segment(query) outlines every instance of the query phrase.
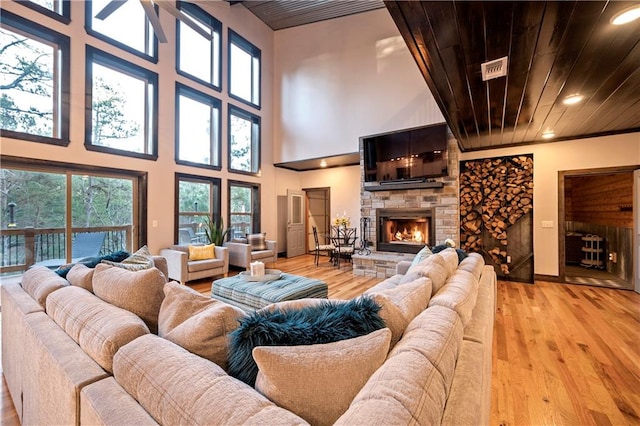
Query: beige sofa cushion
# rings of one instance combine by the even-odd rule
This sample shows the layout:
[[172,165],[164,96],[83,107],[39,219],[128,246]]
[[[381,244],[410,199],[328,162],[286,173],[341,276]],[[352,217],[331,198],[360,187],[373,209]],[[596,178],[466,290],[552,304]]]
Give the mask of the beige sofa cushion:
[[215,363],[226,370],[227,366],[229,338],[228,334],[239,326],[239,319],[246,316],[245,312],[238,308],[203,295],[188,287],[175,282],[168,282],[164,288],[165,297],[160,308],[158,322],[158,335],[181,346],[191,352]]
[[388,351],[391,335],[390,330],[385,328],[363,336],[326,344],[291,346],[259,346],[253,349],[253,356],[259,368],[256,384],[256,389],[278,405],[297,414],[313,425],[331,425],[348,407],[351,401],[373,373],[377,370],[384,361]]
[[432,282],[432,294],[436,294],[443,285],[448,277],[448,272],[445,260],[441,254],[437,253],[430,256],[416,266],[411,267],[400,281],[401,284],[414,281],[417,278],[422,276],[430,278]]
[[140,406],[136,400],[132,397],[117,383],[113,377],[109,377],[83,387],[80,393],[80,425],[134,425],[139,426],[154,425],[158,425],[148,413]]
[[477,280],[479,280],[482,273],[482,270],[485,264],[485,262],[481,255],[477,253],[469,253],[467,257],[459,264],[458,269],[464,270],[472,273]]
[[92,282],[93,276],[95,270],[86,266],[86,265],[78,263],[73,266],[69,271],[66,278],[72,286],[75,286],[83,288],[91,292],[93,292]]
[[157,333],[158,317],[161,304],[164,297],[163,289],[165,282],[165,277],[156,267],[139,271],[132,271],[99,263],[95,269],[92,285],[96,296],[116,306],[129,311],[139,316],[147,325],[152,333]]
[[384,319],[386,326],[391,330],[392,336],[390,346],[392,349],[402,336],[408,324],[427,307],[431,295],[432,287],[431,280],[425,277],[421,277],[412,282],[403,284],[391,289],[383,290],[373,293],[369,293],[381,307],[379,314]]
[[364,292],[364,294],[369,294],[377,292],[383,290],[391,289],[397,287],[400,283],[402,279],[404,279],[405,275],[396,274],[388,278],[372,287]]
[[424,311],[410,323],[402,339],[393,349],[385,362],[372,376],[355,398],[346,412],[337,420],[336,425],[406,425],[410,424],[429,425],[440,425],[449,393],[462,340],[462,323],[454,311],[443,307],[435,306]]
[[450,247],[438,253],[444,259],[447,272],[447,277],[451,276],[455,272],[459,265],[459,258],[455,248]]
[[446,282],[446,284],[430,299],[429,306],[440,305],[454,310],[459,314],[464,326],[469,323],[473,309],[476,303],[478,288],[478,283],[472,273],[462,270],[457,270]]
[[481,282],[478,283],[478,290],[476,298],[476,302],[471,314],[471,318],[465,327],[464,332],[464,339],[470,340],[487,344],[492,344],[493,334],[493,328],[495,320],[495,295],[494,281],[485,277],[481,277]]
[[491,381],[486,379],[487,370],[484,361],[485,351],[482,343],[463,341],[460,355],[456,365],[456,370],[442,420],[442,424],[446,425],[467,426],[486,425],[490,424],[490,418],[483,418],[483,413],[490,413],[490,390],[482,387],[486,385],[490,387]]
[[78,405],[80,389],[85,385],[107,377],[108,373],[86,354],[79,345],[48,316],[43,312],[35,312],[25,316],[26,330],[22,337],[24,344],[23,371],[28,373],[23,376],[22,425],[80,425]]
[[165,339],[149,334],[139,338],[120,349],[114,358],[114,378],[158,423],[168,425],[224,425],[292,425],[307,424],[303,419],[288,411],[277,406],[249,386],[229,376],[217,365],[205,359],[193,354]]
[[149,329],[141,319],[132,313],[107,303],[84,289],[72,285],[52,293],[47,300],[47,314],[97,363],[108,372],[112,372],[112,360],[118,349],[138,337],[149,333]]
[[68,281],[61,277],[53,271],[43,266],[34,266],[26,270],[23,275],[21,285],[24,290],[44,308],[46,304],[46,298],[54,291],[69,285]]

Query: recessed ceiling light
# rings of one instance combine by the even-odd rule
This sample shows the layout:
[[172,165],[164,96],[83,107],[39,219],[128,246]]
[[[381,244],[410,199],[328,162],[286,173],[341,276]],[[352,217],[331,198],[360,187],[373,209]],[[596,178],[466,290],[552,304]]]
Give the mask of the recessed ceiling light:
[[327,167],[327,162],[323,159],[322,161],[321,159],[320,166],[321,167],[323,168]]
[[543,139],[550,139],[554,137],[555,137],[555,133],[552,131],[547,131],[543,133],[542,136]]
[[580,94],[576,93],[565,97],[563,101],[564,105],[572,105],[576,104],[580,102],[584,99],[584,96]]
[[640,18],[640,4],[627,8],[618,13],[611,18],[610,22],[614,25],[622,25],[633,21]]

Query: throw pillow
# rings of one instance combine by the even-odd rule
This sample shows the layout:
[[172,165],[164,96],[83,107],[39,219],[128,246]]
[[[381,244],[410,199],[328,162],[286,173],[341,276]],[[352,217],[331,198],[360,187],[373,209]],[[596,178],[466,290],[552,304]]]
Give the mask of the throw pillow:
[[152,268],[139,271],[130,271],[125,269],[104,264],[98,264],[95,269],[92,283],[94,294],[109,303],[138,315],[147,325],[152,333],[157,333],[158,323],[158,316],[161,304],[164,297],[163,288],[166,281],[163,273],[158,268]]
[[309,306],[296,310],[288,310],[258,311],[240,321],[240,326],[230,334],[229,374],[250,385],[254,385],[258,369],[251,354],[254,347],[286,345],[291,346],[329,343],[360,336],[385,327],[385,323],[379,314],[380,306],[370,297],[362,297],[345,302],[326,301],[318,306]]
[[188,251],[189,252],[188,256],[189,260],[200,260],[215,259],[215,244],[208,244],[210,245],[196,246],[188,245]]
[[449,276],[446,262],[445,261],[441,254],[434,254],[416,266],[409,269],[405,275],[400,279],[400,285],[414,281],[417,277],[422,276],[430,278],[432,282],[432,294],[436,294],[439,289],[444,285],[447,278]]
[[116,262],[120,262],[130,256],[130,253],[126,251],[121,250],[119,251],[113,252],[106,255],[96,257],[92,257],[86,258],[79,262],[60,266],[55,272],[61,277],[66,278],[66,276],[73,266],[77,264],[81,264],[86,266],[89,268],[95,268],[95,266],[105,260]]
[[212,298],[205,296],[190,288],[174,281],[165,284],[164,291],[165,297],[160,308],[158,320],[158,335],[180,346],[197,355],[210,360],[225,370],[227,369],[229,333],[237,328],[239,324],[238,320],[246,316],[245,312],[238,308]]
[[260,250],[265,250],[267,249],[266,244],[266,233],[260,233],[258,234],[248,234],[247,237],[248,244],[252,245],[251,246],[251,250],[253,251]]
[[370,294],[381,307],[380,315],[392,333],[390,347],[391,349],[399,341],[409,323],[418,315],[427,308],[431,296],[432,288],[432,284],[430,279],[423,277],[412,282],[399,285],[392,289],[383,290]]
[[94,271],[94,269],[90,268],[83,264],[75,264],[69,271],[67,274],[67,279],[71,285],[83,288],[93,293],[92,282]]
[[418,264],[433,254],[429,247],[426,244],[415,256],[410,266],[414,266]]
[[136,271],[153,268],[154,264],[153,258],[146,245],[144,245],[137,251],[130,256],[120,262],[116,262],[108,260],[102,260],[101,263],[105,263],[109,265],[114,266],[132,271]]
[[298,415],[313,425],[331,425],[347,410],[351,402],[370,377],[385,361],[389,348],[391,333],[388,329],[382,329],[366,335],[336,342],[324,344],[295,346],[259,346],[252,351],[259,369],[256,385],[256,389],[276,404]]

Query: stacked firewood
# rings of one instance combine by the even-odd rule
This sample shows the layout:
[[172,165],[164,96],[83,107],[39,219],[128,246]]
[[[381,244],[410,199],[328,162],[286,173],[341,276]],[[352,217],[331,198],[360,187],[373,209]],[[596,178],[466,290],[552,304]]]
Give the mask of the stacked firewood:
[[[466,162],[460,178],[460,194],[461,238],[462,248],[468,251],[479,251],[484,248],[506,276],[510,272],[507,262],[508,228],[513,225],[533,208],[533,159],[527,155],[508,158],[498,158],[470,161]],[[491,248],[485,247],[482,236],[483,226],[495,246]]]

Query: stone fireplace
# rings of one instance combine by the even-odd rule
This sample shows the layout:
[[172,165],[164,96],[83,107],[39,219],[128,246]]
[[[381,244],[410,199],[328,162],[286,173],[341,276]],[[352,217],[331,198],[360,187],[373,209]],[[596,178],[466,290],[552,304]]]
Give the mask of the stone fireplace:
[[376,234],[377,236],[376,246],[378,251],[409,253],[417,253],[425,244],[432,245],[432,240],[435,233],[432,209],[396,208],[391,209],[377,209],[376,214],[377,218],[376,223],[378,227]]
[[[458,162],[459,152],[456,140],[450,136],[448,143],[448,176],[436,178],[416,184],[401,184],[379,187],[374,190],[364,183],[362,141],[360,145],[361,161],[361,217],[369,218],[368,238],[371,254],[357,254],[353,256],[354,274],[382,278],[389,277],[395,274],[395,266],[399,260],[411,260],[417,252],[426,244],[430,246],[442,244],[448,237],[459,243],[459,166]],[[421,210],[431,213],[423,217],[424,222],[401,217],[407,212],[414,212]],[[382,228],[379,218],[390,211],[396,211],[393,215],[399,219],[392,225],[385,223]],[[426,234],[422,243],[415,242],[415,235],[410,236],[411,241],[407,240],[410,233],[415,234],[414,227]],[[389,239],[387,232],[394,228],[393,236],[398,232],[401,241]],[[397,246],[402,246],[402,250],[395,250]],[[388,236],[380,236],[381,232]]]

